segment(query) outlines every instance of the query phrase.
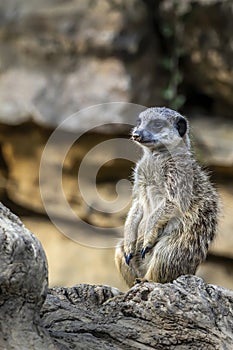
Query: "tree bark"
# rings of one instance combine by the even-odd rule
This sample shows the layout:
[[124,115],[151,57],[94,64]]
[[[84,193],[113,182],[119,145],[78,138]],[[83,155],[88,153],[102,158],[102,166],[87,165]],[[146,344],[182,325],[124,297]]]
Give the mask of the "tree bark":
[[232,350],[233,338],[233,292],[229,290],[216,286],[205,284],[203,280],[195,276],[182,276],[172,283],[162,284],[147,282],[137,284],[126,293],[122,293],[113,287],[81,284],[71,288],[57,288],[47,289],[47,263],[45,255],[40,243],[29,230],[25,228],[18,218],[2,205],[0,206],[0,349],[24,349],[48,350],[59,349],[63,350],[74,349],[158,349],[199,349],[211,350],[221,349]]

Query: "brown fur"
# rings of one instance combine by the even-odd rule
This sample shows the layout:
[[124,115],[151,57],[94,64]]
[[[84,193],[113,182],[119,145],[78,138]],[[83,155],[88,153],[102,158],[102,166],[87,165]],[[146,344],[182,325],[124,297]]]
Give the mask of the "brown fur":
[[165,108],[150,108],[140,114],[140,121],[133,131],[132,136],[144,149],[144,155],[138,162],[135,169],[132,199],[132,205],[125,223],[124,239],[117,247],[115,257],[116,264],[120,272],[129,286],[132,286],[137,278],[150,280],[163,283],[171,281],[184,274],[194,274],[198,266],[206,257],[208,248],[215,235],[219,209],[217,193],[211,184],[207,175],[196,162],[190,149],[188,123],[186,119],[175,111]]

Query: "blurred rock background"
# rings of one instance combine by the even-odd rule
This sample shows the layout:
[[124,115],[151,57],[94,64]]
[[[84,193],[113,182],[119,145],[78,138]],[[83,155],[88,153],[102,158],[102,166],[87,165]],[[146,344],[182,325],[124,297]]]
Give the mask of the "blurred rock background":
[[[199,160],[210,172],[212,180],[218,188],[222,199],[223,207],[218,237],[211,249],[206,263],[201,266],[198,272],[206,281],[233,288],[233,138],[233,0],[161,0],[157,1],[149,0],[45,0],[7,0],[0,3],[0,200],[22,219],[26,226],[38,236],[46,251],[50,268],[50,285],[73,285],[77,283],[97,283],[113,285],[121,289],[126,289],[114,266],[114,249],[98,249],[82,246],[65,237],[49,220],[41,200],[39,184],[39,169],[42,152],[50,135],[56,127],[70,115],[86,107],[101,103],[123,101],[149,106],[167,106],[177,109],[189,117],[195,150]],[[76,185],[78,168],[86,152],[103,141],[116,137],[128,138],[129,127],[116,128],[110,125],[107,130],[95,130],[84,135],[71,149],[66,158],[63,168],[63,183],[68,202],[81,218],[94,225],[115,227],[123,224],[126,212],[109,216],[92,210],[84,203]],[[98,175],[97,188],[109,201],[115,197],[115,183],[123,178],[129,178],[133,163],[117,159],[104,165]],[[82,131],[85,120],[77,119],[77,123],[66,133]],[[48,192],[53,190],[52,181],[48,183]],[[113,112],[110,121],[118,121]],[[56,164],[56,153],[50,160]],[[101,122],[102,115],[95,116]],[[90,245],[93,238],[90,234]]]

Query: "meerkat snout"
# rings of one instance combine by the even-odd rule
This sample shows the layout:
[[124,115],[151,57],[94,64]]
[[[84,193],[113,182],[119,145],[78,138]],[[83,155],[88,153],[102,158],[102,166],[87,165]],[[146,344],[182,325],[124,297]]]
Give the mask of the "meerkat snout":
[[144,144],[152,142],[154,138],[153,134],[145,129],[134,129],[132,134],[132,138],[133,140],[138,142],[142,144]]
[[136,141],[140,142],[142,138],[142,131],[138,130],[134,130],[132,133],[131,139],[135,141]]

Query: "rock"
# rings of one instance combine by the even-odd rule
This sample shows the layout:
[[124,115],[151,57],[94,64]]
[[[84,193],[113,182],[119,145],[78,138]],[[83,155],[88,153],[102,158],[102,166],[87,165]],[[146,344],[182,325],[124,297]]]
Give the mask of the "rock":
[[[94,59],[86,59],[80,60],[79,65],[76,70],[65,75],[60,74],[55,77],[44,72],[38,73],[22,68],[13,68],[4,73],[0,77],[1,90],[0,97],[1,106],[0,109],[0,122],[7,124],[20,124],[28,120],[32,120],[39,124],[51,126],[56,126],[73,114],[79,111],[80,109],[101,103],[120,101],[130,101],[129,94],[130,77],[126,74],[124,65],[118,59],[109,58],[104,60]],[[78,121],[78,115],[76,121],[76,129],[83,129],[82,120]],[[88,90],[79,87],[88,85]],[[96,126],[94,125],[89,122],[91,128]],[[114,122],[111,118],[109,122]]]
[[3,126],[0,138],[3,159],[8,173],[5,185],[6,192],[8,197],[19,206],[27,208],[38,213],[44,212],[40,194],[39,183],[39,172],[40,160],[44,145],[49,134],[47,131],[43,131],[34,125],[26,124],[22,124],[21,126],[15,127],[9,127]]
[[217,285],[220,286],[233,290],[233,262],[232,258],[224,258],[224,256],[218,255],[217,254],[217,253],[213,251],[207,258],[207,259],[198,269],[196,274],[203,279],[209,283],[212,284],[212,283]]
[[[131,171],[132,162],[136,159],[137,155],[133,143],[127,139],[120,138],[115,140],[115,135],[109,136],[98,134],[93,134],[83,137],[72,146],[71,138],[76,139],[76,135],[71,133],[64,133],[64,142],[60,142],[62,138],[57,140],[59,144],[53,145],[46,154],[43,165],[41,159],[50,132],[34,124],[25,124],[20,127],[4,127],[4,131],[0,136],[0,140],[2,143],[2,154],[7,166],[7,179],[6,188],[9,198],[14,202],[26,208],[38,213],[44,213],[44,207],[41,199],[42,189],[54,204],[54,209],[57,214],[63,215],[62,201],[54,200],[57,194],[56,186],[59,181],[59,176],[58,172],[59,167],[63,167],[64,179],[63,188],[68,201],[73,204],[75,210],[83,219],[88,213],[88,204],[82,203],[82,196],[76,187],[78,179],[77,177],[79,167],[82,161],[85,166],[84,182],[85,190],[90,193],[94,193],[96,186],[96,178],[88,180],[88,177],[96,171],[97,183],[98,188],[104,195],[106,199],[111,201],[116,195],[114,181],[118,181],[123,178],[128,179]],[[121,195],[125,197],[124,201],[127,201],[129,190]],[[122,221],[122,217],[125,213],[119,213],[117,221]],[[92,196],[92,201],[98,201],[99,197]],[[54,168],[54,181],[51,182],[52,172]],[[64,164],[63,161],[63,151],[68,152],[64,157]],[[103,208],[103,210],[110,206],[108,202]],[[27,138],[22,138],[22,134],[27,134]],[[39,185],[39,178],[41,170],[41,182]],[[126,157],[126,161],[118,158]],[[106,216],[105,221],[110,220]],[[105,188],[110,188],[107,192]],[[107,183],[104,187],[103,182]],[[88,158],[84,159],[87,154]]]
[[[183,78],[183,82],[190,91],[192,96],[195,90],[197,94],[206,96],[210,98],[208,109],[209,107],[212,102],[212,110],[222,115],[232,116],[233,73],[232,63],[233,57],[232,32],[233,28],[233,23],[232,19],[233,13],[232,3],[228,1],[209,0],[187,1],[180,1],[179,4],[174,0],[165,0],[160,3],[163,19],[163,23],[170,23],[171,30],[176,30],[176,49],[181,51]],[[199,104],[198,97],[196,103]]]
[[194,142],[196,146],[198,151],[198,155],[201,161],[208,166],[233,169],[233,151],[232,147],[233,131],[233,125],[231,120],[224,119],[219,117],[210,118],[203,116],[198,116],[200,117],[195,117],[190,120],[191,127],[191,131],[194,138]]
[[158,349],[187,349],[187,345],[193,349],[231,349],[233,338],[232,326],[233,292],[217,286],[205,284],[202,279],[194,276],[182,276],[171,283],[161,284],[150,282],[138,283],[125,293],[121,293],[115,288],[98,285],[77,285],[71,288],[54,288],[49,290],[47,295],[47,261],[40,243],[22,224],[18,218],[1,204],[0,211],[0,238],[1,242],[0,267],[1,294],[0,303],[0,348],[15,349],[88,349],[123,349],[127,348],[142,349],[154,348]]
[[40,113],[33,102],[37,95],[41,93],[46,87],[46,77],[36,72],[25,70],[27,69],[12,68],[1,74],[0,75],[0,83],[2,87],[0,95],[0,119],[1,123],[11,125],[18,125],[32,119],[36,120],[40,119]]
[[[121,0],[116,3],[106,1],[94,0],[96,1],[88,0],[84,3],[77,0],[69,0],[62,4],[59,0],[51,1],[44,1],[39,4],[29,2],[25,0],[21,2],[20,6],[15,5],[14,1],[12,0],[1,4],[1,9],[3,20],[3,26],[1,32],[3,40],[9,39],[15,40],[21,50],[32,55],[39,56],[45,59],[57,59],[56,55],[89,54],[93,54],[112,55],[116,53],[124,52],[130,54],[136,54],[143,38],[148,31],[147,27],[138,32],[138,27],[144,24],[146,14],[146,7],[134,0],[129,0],[126,4]],[[125,29],[124,33],[121,31]]]
[[219,189],[222,208],[219,224],[217,236],[211,247],[210,252],[215,255],[219,257],[220,256],[233,259],[233,237],[232,239],[233,221],[232,213],[233,207],[233,188],[232,184],[226,184],[224,185],[218,185]]
[[32,233],[24,227],[20,220],[0,203],[0,281],[1,288],[0,303],[0,349],[41,349],[46,348],[51,349],[55,349],[50,338],[45,330],[41,325],[38,311],[41,307],[47,294],[47,261],[42,247],[40,243]]
[[[145,283],[136,285],[124,294],[120,294],[99,306],[99,298],[95,286],[77,286],[68,290],[63,288],[52,289],[42,310],[41,314],[44,324],[50,331],[51,336],[55,339],[58,347],[65,343],[70,348],[84,348],[95,349],[99,347],[109,349],[123,349],[127,348],[142,349],[152,348],[161,349],[187,349],[187,344],[190,349],[213,349],[225,347],[230,350],[232,342],[231,317],[231,304],[233,300],[233,293],[216,286],[204,284],[202,280],[193,276],[182,276],[172,283],[166,284]],[[63,328],[69,318],[71,304],[73,309],[72,318],[64,333]],[[59,313],[60,309],[64,310],[62,320]]]
[[[45,2],[39,5],[33,4],[25,0],[18,7],[13,0],[9,0],[7,3],[1,4],[2,22],[0,29],[0,47],[2,52],[0,78],[1,89],[0,94],[0,122],[11,124],[19,124],[31,119],[37,123],[55,127],[71,115],[84,108],[98,104],[122,101],[127,102],[137,102],[138,104],[161,103],[160,89],[154,87],[154,75],[162,82],[163,78],[160,73],[158,39],[152,34],[146,6],[136,0],[131,0],[126,3],[121,0],[116,3],[99,0],[82,2],[69,0],[62,4],[58,0]],[[84,119],[76,123],[74,130],[82,130]],[[121,108],[117,111],[118,119],[122,112]],[[100,114],[97,120],[102,120]],[[143,44],[143,52],[140,50]]]
[[[41,242],[46,253],[49,267],[49,287],[60,286],[72,286],[78,283],[99,284],[111,285],[123,291],[127,290],[127,287],[117,270],[114,261],[115,248],[99,248],[100,243],[99,241],[97,247],[96,246],[97,237],[93,235],[89,237],[89,246],[85,246],[77,243],[67,237],[61,232],[48,220],[41,218],[34,218],[22,217],[23,222],[36,236]],[[94,265],[94,270],[90,267]]]
[[37,305],[37,304],[41,305],[47,292],[47,262],[44,252],[40,243],[30,231],[26,229],[20,220],[5,207],[1,203],[0,208],[0,218],[1,240],[1,255],[2,257],[0,275],[1,273],[1,300],[2,302],[13,296],[22,296],[25,292],[28,296],[29,302],[32,301]]

